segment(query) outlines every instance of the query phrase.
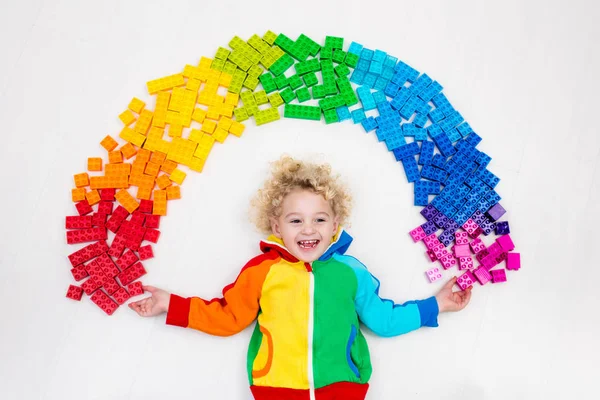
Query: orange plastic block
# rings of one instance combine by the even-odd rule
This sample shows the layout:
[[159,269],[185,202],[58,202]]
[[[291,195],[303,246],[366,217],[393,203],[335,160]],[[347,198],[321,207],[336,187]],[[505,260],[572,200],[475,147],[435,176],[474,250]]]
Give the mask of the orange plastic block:
[[101,199],[100,195],[98,191],[94,189],[86,193],[86,199],[88,202],[90,206],[99,203]]
[[131,196],[127,190],[119,190],[115,195],[116,200],[130,213],[132,213],[139,207],[139,203]]
[[127,126],[131,125],[136,119],[135,115],[128,109],[119,115],[119,119]]
[[146,166],[146,162],[142,160],[139,159],[139,154],[138,157],[133,161],[131,169],[131,175],[140,175],[144,173]]
[[227,137],[229,133],[228,131],[221,128],[217,127],[213,134],[212,135],[215,140],[221,143],[225,143],[224,142]]
[[183,132],[183,126],[178,124],[171,124],[169,127],[168,136],[173,137],[181,137]]
[[127,163],[119,163],[117,164],[110,164],[106,165],[106,176],[110,176],[112,177],[125,175],[124,176],[130,175],[131,171],[131,164]]
[[236,121],[232,121],[232,124],[229,130],[229,133],[233,134],[239,137],[241,136],[244,131],[245,127],[246,126]]
[[184,78],[182,73],[176,74],[157,79],[147,82],[147,86],[149,94],[154,94],[158,92],[174,88],[174,87],[183,86],[185,83]]
[[154,190],[153,213],[154,215],[158,215],[165,216],[167,213],[167,194],[165,190]]
[[90,189],[110,189],[112,188],[117,189],[125,189],[129,187],[128,176],[126,175],[112,175],[108,176],[96,176],[90,178]]
[[131,100],[131,101],[128,106],[129,109],[139,114],[141,113],[145,106],[145,102],[135,97]]
[[109,164],[122,163],[123,161],[123,156],[120,150],[116,150],[118,151],[110,151],[109,154]]
[[85,194],[86,192],[84,188],[73,188],[71,193],[72,199],[73,202],[77,202],[81,201],[85,199]]
[[150,162],[148,163],[147,164],[144,173],[150,176],[155,177],[157,176],[161,165],[156,163]]
[[152,192],[152,188],[139,187],[137,191],[137,195],[136,196],[138,199],[151,200]]
[[138,152],[138,156],[137,154],[136,160],[142,160],[140,161],[148,162],[149,161],[151,156],[151,152],[145,149],[139,149]]
[[117,142],[109,135],[107,135],[101,142],[100,144],[109,152],[113,150],[118,146],[118,142]]
[[217,124],[215,121],[207,120],[206,119],[202,125],[201,130],[209,134],[212,134],[216,128]]
[[89,185],[89,175],[86,173],[82,173],[74,175],[75,186],[78,188],[84,187]]
[[170,175],[170,179],[174,182],[180,185],[182,184],[185,179],[187,175],[186,173],[176,168],[172,171]]
[[148,131],[148,130],[151,125],[154,114],[150,111],[146,109],[143,109],[134,127],[134,131],[145,136]]
[[151,154],[150,162],[163,165],[162,164],[166,159],[166,154],[158,151],[156,151]]
[[137,154],[137,151],[134,146],[130,143],[127,143],[121,147],[120,150],[122,153],[125,159],[129,159]]
[[171,160],[165,160],[162,164],[160,169],[168,174],[171,174],[176,167],[177,169],[177,163]]
[[92,157],[88,158],[88,165],[87,167],[88,171],[102,171],[102,158],[96,157]]
[[167,198],[169,200],[180,199],[181,197],[180,188],[181,187],[176,185],[172,185],[166,188]]
[[142,174],[139,175],[130,175],[129,180],[129,184],[135,186],[139,186],[137,187],[143,188],[154,189],[155,179],[153,176]]
[[167,188],[171,185],[171,181],[168,176],[163,174],[156,179],[156,183],[160,189],[163,189]]

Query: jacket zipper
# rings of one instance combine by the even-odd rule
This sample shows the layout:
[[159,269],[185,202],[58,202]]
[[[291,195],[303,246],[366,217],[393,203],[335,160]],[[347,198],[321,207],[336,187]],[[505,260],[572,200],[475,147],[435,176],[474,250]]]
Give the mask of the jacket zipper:
[[309,392],[310,400],[315,400],[314,386],[313,357],[313,344],[314,322],[314,276],[312,268],[312,264],[305,263],[305,265],[309,274],[309,307],[308,330],[308,371]]

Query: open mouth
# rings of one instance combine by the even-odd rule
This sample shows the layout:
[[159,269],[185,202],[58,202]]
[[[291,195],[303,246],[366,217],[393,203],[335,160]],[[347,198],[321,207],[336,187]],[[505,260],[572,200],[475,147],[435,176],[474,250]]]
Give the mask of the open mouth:
[[312,249],[316,248],[320,241],[321,240],[307,240],[299,241],[297,242],[299,247],[302,249]]

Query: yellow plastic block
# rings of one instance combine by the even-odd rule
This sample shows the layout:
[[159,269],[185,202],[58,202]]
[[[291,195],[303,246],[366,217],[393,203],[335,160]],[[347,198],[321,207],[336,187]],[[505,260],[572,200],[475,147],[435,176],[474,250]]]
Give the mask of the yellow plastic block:
[[150,176],[155,177],[157,176],[161,165],[156,163],[150,162],[148,162],[145,169],[144,173]]
[[229,133],[230,133],[240,137],[244,131],[245,127],[246,126],[236,121],[232,121],[231,128],[230,126]]
[[123,156],[120,150],[116,150],[118,151],[113,151],[109,152],[109,164],[122,163],[123,161]]
[[213,133],[216,128],[217,124],[215,121],[207,120],[206,119],[202,125],[201,130],[206,133],[211,134]]
[[166,188],[167,197],[167,200],[172,200],[181,198],[180,186],[174,185],[172,185]]
[[169,160],[164,160],[164,161],[161,166],[161,171],[163,171],[167,173],[167,174],[171,174],[176,167],[177,169],[177,163],[173,161]]
[[154,94],[162,91],[174,88],[179,86],[183,86],[185,83],[184,78],[182,73],[176,74],[157,79],[147,82],[147,86],[149,94]]
[[132,129],[126,126],[123,129],[120,133],[119,136],[123,139],[139,147],[143,147],[142,146],[147,137],[143,135],[136,132]]
[[75,186],[78,188],[84,187],[89,185],[89,175],[86,173],[82,173],[74,175]]
[[197,145],[195,142],[186,139],[180,138],[174,138],[172,142],[168,153],[167,154],[167,159],[183,164],[187,164],[193,155]]
[[192,115],[192,119],[197,122],[202,123],[204,120],[207,114],[206,111],[200,108],[195,108],[193,113]]
[[152,153],[150,160],[150,162],[156,163],[157,164],[162,165],[163,163],[166,159],[166,154],[159,151],[156,151]]
[[176,168],[170,174],[170,180],[180,185],[182,184],[185,179],[187,175],[186,173]]
[[189,168],[197,172],[202,172],[204,164],[205,164],[205,160],[200,158],[194,157],[193,156],[189,164]]
[[137,186],[141,188],[153,189],[155,184],[155,177],[143,174],[139,175],[131,175],[129,178],[129,184],[135,186]]
[[186,89],[198,92],[201,86],[202,82],[198,79],[193,78],[189,78],[186,84]]
[[183,132],[183,126],[178,124],[173,124],[169,126],[168,136],[173,137],[181,137]]
[[101,198],[99,193],[98,191],[94,189],[86,193],[86,198],[89,204],[90,205],[94,205],[100,202]]
[[278,35],[273,32],[269,30],[264,34],[264,35],[262,39],[268,44],[272,46]]
[[149,161],[151,156],[151,152],[145,149],[140,149],[139,151],[138,149],[138,154],[136,158],[136,160],[140,160],[146,162],[148,162]]
[[131,100],[131,101],[128,106],[128,108],[138,114],[140,114],[144,108],[145,106],[145,102],[135,97]]
[[155,138],[162,139],[162,138],[164,134],[164,128],[154,126],[152,127],[151,127],[148,133],[148,138]]
[[211,135],[204,134],[200,140],[196,150],[194,154],[195,157],[200,158],[206,160],[214,144],[215,140]]
[[227,131],[229,131],[233,121],[232,122],[231,118],[226,117],[222,117],[219,122],[218,121],[217,127],[223,129]]
[[157,95],[156,103],[153,120],[151,125],[159,127],[164,128],[166,120],[167,112],[171,94],[168,92],[159,92]]
[[95,176],[90,178],[90,189],[99,189],[116,188],[114,189],[129,188],[128,176],[126,175],[110,175],[105,176]]
[[160,189],[164,189],[170,186],[171,185],[171,181],[168,176],[163,174],[156,179],[156,183]]
[[111,176],[111,177],[124,175],[126,176],[130,174],[131,174],[131,164],[127,163],[120,163],[116,164],[107,164],[106,167],[106,176]]
[[134,127],[134,131],[145,136],[148,131],[151,125],[154,114],[150,111],[146,109],[143,109]]
[[219,79],[219,85],[224,87],[227,88],[229,87],[233,76],[226,73],[222,73]]
[[209,106],[206,116],[208,118],[214,120],[218,120],[220,117],[221,116],[220,107],[215,105],[211,105],[213,106]]
[[208,69],[212,63],[213,60],[211,58],[205,57],[201,57],[201,59],[198,66],[201,68],[204,68]]
[[139,203],[131,196],[127,190],[119,190],[115,195],[116,200],[128,211],[132,213],[139,207]]
[[73,188],[71,193],[72,199],[73,202],[77,202],[81,201],[85,199],[86,190],[83,188]]
[[152,192],[152,188],[149,188],[139,187],[137,191],[136,198],[141,199],[147,200],[151,200]]
[[154,215],[158,215],[165,216],[167,213],[167,194],[165,190],[154,190],[153,213]]
[[229,105],[223,104],[220,108],[220,114],[223,116],[231,118],[233,115],[234,106],[233,105]]
[[270,102],[272,107],[278,107],[285,103],[284,102],[284,101],[280,94],[277,92],[275,92],[268,96],[269,102]]
[[225,99],[224,103],[230,105],[237,106],[239,102],[239,94],[235,93],[228,92],[225,98]]
[[135,115],[128,109],[119,115],[119,119],[127,126],[131,125],[136,119]]
[[169,150],[172,143],[165,140],[164,140],[156,138],[148,138],[144,144],[144,148],[142,149],[149,151],[159,151],[164,153],[168,153]]
[[212,135],[215,140],[221,143],[225,143],[224,142],[229,133],[228,131],[221,128],[217,127],[215,131]]
[[100,144],[109,152],[113,150],[118,146],[118,142],[117,142],[109,135],[107,135],[101,142]]
[[89,157],[88,160],[87,167],[88,171],[102,171],[102,158],[98,157]]

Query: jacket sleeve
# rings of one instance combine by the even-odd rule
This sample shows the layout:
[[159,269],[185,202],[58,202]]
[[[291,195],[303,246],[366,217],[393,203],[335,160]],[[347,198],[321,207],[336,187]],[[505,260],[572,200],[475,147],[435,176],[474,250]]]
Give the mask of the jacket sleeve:
[[424,300],[410,301],[400,304],[396,304],[391,300],[381,298],[378,294],[380,283],[367,269],[362,263],[353,257],[336,255],[335,257],[352,268],[357,276],[358,284],[355,300],[356,311],[361,321],[377,335],[385,337],[397,336],[417,329],[423,326],[438,327],[437,318],[439,311],[437,301],[434,296]]
[[257,316],[259,309],[259,302],[263,283],[272,263],[275,255],[269,252],[249,261],[239,274],[235,282],[223,288],[223,297],[208,301],[197,297],[184,298],[172,293],[166,319],[167,324],[195,329],[210,334],[220,336],[229,336],[241,331],[251,324]]

